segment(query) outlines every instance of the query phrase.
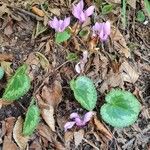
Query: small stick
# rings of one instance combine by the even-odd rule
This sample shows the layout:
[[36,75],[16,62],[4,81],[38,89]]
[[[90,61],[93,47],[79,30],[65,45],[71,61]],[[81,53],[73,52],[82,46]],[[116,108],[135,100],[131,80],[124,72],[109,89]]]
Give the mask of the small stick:
[[95,146],[95,145],[84,138],[83,139],[84,141],[97,150],[99,150],[99,148]]

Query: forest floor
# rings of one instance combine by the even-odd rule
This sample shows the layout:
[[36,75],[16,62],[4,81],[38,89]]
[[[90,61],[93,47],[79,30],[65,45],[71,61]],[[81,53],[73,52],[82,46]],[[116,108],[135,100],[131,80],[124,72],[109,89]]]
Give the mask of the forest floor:
[[[49,20],[56,16],[63,19],[66,16],[72,16],[71,10],[73,2],[75,4],[79,1],[63,0],[8,0],[2,0],[0,3],[0,63],[5,71],[5,76],[0,82],[0,94],[2,96],[8,80],[13,74],[18,67],[25,63],[31,67],[29,73],[32,80],[32,86],[27,94],[10,105],[3,106],[0,110],[0,149],[9,150],[24,149],[27,145],[27,149],[36,150],[48,149],[65,150],[90,150],[94,149],[107,150],[150,150],[150,58],[150,28],[149,15],[144,9],[144,1],[129,0],[126,10],[126,27],[124,28],[122,24],[121,7],[120,1],[114,0],[99,1],[87,0],[84,1],[86,7],[90,6],[94,4],[96,8],[94,13],[82,26],[80,30],[85,29],[89,34],[83,37],[78,34],[74,36],[66,42],[59,44],[54,41],[54,30],[47,25]],[[98,94],[98,100],[94,111],[96,115],[84,128],[74,128],[64,133],[64,124],[68,121],[70,113],[77,112],[82,115],[86,112],[75,99],[69,85],[70,80],[79,75],[75,70],[75,66],[82,57],[82,52],[87,50],[89,55],[88,60],[85,66],[83,74],[92,79],[96,87]],[[106,124],[101,118],[99,111],[100,107],[104,102],[104,98],[111,88],[119,88],[127,90],[134,94],[138,99],[142,107],[137,121],[131,126],[119,129]],[[52,98],[56,106],[46,120],[43,114],[35,132],[28,139],[20,137],[22,143],[26,143],[24,147],[14,136],[14,130],[16,123],[19,119],[24,117],[33,95],[39,100]],[[90,29],[96,21],[101,22],[108,20],[111,22],[111,34],[107,42],[95,44],[90,41],[91,30]],[[107,13],[102,13],[101,9],[105,4],[110,4],[114,7]],[[144,21],[138,21],[137,14],[139,10],[143,10],[145,17]],[[73,53],[80,59],[68,61],[67,57],[70,53]],[[72,17],[70,27],[76,26],[76,19]],[[44,104],[41,108],[45,107]]]

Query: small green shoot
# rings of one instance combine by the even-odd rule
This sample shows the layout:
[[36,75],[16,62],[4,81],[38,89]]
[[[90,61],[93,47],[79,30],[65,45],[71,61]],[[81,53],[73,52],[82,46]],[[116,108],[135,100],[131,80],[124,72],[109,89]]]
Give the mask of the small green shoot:
[[19,67],[16,72],[14,76],[9,80],[4,93],[2,97],[2,99],[3,99],[10,102],[18,99],[26,94],[30,88],[30,79],[26,72],[27,70],[27,65],[22,65],[24,66]]
[[122,128],[131,125],[136,121],[140,111],[140,104],[139,102],[133,94],[127,91],[125,91],[118,89],[113,89],[106,95],[105,99],[107,103],[106,103],[101,107],[100,111],[101,115],[105,122],[106,122],[114,127]]
[[140,22],[144,22],[146,17],[145,16],[144,12],[141,10],[140,9],[137,13],[137,15],[136,20]]
[[78,60],[78,57],[76,53],[74,53],[70,52],[67,56],[66,59],[70,61],[74,61]]
[[57,43],[61,43],[66,41],[72,36],[66,31],[62,32],[57,32],[55,36],[55,42]]
[[126,0],[123,0],[122,3],[122,8],[121,12],[122,16],[122,23],[124,30],[126,27],[126,8],[127,4]]
[[113,9],[113,5],[111,4],[107,4],[103,6],[102,9],[102,14],[105,15],[110,13],[110,11],[111,13]]
[[33,134],[33,133],[37,126],[39,122],[40,118],[40,111],[37,105],[34,104],[34,100],[32,100],[30,105],[26,114],[25,121],[23,127],[23,135],[28,136],[32,134]]
[[73,90],[75,98],[81,105],[84,108],[90,111],[94,109],[96,105],[97,97],[97,93],[96,89],[92,80],[85,76],[80,76],[75,80],[71,80],[70,85],[72,90]]

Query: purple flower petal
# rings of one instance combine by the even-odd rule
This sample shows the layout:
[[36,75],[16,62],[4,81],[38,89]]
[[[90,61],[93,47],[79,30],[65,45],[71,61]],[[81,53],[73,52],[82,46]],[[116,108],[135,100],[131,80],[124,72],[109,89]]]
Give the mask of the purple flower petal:
[[67,130],[72,128],[75,124],[77,122],[74,121],[70,121],[72,122],[67,122],[64,126],[64,130],[67,131]]
[[55,16],[53,20],[48,22],[48,25],[57,31],[58,31],[59,26],[59,22],[57,18]]
[[83,121],[85,124],[90,121],[90,120],[94,114],[93,112],[87,112],[84,116],[84,120]]
[[81,121],[81,118],[76,118],[75,121],[77,126],[80,127],[85,125],[85,124],[82,119]]
[[110,22],[109,21],[105,21],[107,22],[105,23],[103,29],[104,27],[104,30],[105,34],[110,35],[110,29],[111,31]]
[[70,115],[70,119],[80,118],[81,117],[77,114],[79,113],[71,113]]
[[83,0],[81,0],[76,6],[78,9],[83,10],[84,4]]
[[88,17],[92,15],[94,11],[95,7],[94,6],[90,6],[84,13],[85,13],[86,17]]

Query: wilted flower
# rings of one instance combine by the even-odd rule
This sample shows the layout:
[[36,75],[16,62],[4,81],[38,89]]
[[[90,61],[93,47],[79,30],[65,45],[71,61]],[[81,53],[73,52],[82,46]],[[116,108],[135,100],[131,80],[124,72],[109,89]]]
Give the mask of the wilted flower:
[[110,22],[109,21],[105,21],[107,22],[101,23],[96,22],[92,29],[93,29],[93,36],[98,35],[101,40],[103,41],[107,40],[107,39],[110,34],[110,30],[111,30],[110,26]]
[[66,28],[67,27],[69,26],[70,22],[70,17],[68,17],[63,20],[58,20],[55,16],[53,20],[48,22],[48,25],[54,29],[55,29],[56,32],[63,32]]
[[92,117],[94,114],[93,112],[88,112],[82,117],[80,117],[78,113],[73,113],[70,115],[70,119],[74,121],[67,122],[64,126],[64,130],[67,131],[67,129],[71,129],[74,125],[77,125],[79,127],[85,126],[87,122],[89,122]]
[[94,6],[90,6],[88,9],[84,10],[83,11],[84,5],[83,0],[81,0],[78,4],[73,6],[72,13],[74,16],[75,17],[78,19],[79,19],[80,22],[82,22],[86,21],[87,18],[93,14],[95,6],[94,8]]
[[83,53],[83,58],[75,65],[75,69],[77,73],[80,73],[84,71],[84,67],[87,62],[88,54],[87,50],[86,52],[85,50]]

